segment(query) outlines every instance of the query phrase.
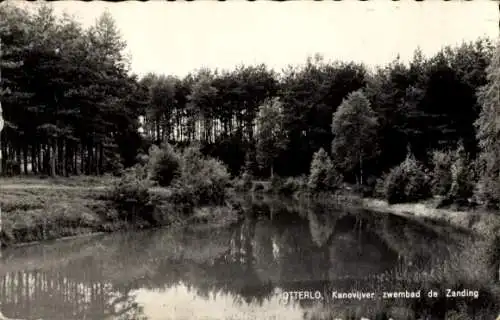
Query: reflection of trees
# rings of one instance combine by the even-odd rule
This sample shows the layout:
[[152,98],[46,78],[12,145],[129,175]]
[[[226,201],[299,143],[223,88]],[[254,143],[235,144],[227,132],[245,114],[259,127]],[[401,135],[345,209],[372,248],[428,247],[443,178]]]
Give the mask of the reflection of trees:
[[[114,235],[73,243],[62,243],[50,246],[21,249],[5,253],[9,258],[0,267],[0,299],[3,311],[7,316],[23,318],[41,317],[45,319],[101,319],[106,315],[111,319],[141,319],[143,312],[132,294],[136,288],[144,288],[158,291],[182,283],[202,297],[209,297],[216,293],[232,296],[235,303],[261,303],[272,296],[275,287],[287,290],[342,288],[347,289],[357,285],[360,289],[381,288],[380,280],[368,276],[381,274],[396,267],[397,253],[407,256],[434,256],[450,249],[449,239],[432,229],[427,230],[423,224],[386,215],[376,216],[361,212],[347,212],[320,206],[308,206],[292,211],[284,205],[272,204],[273,216],[271,220],[269,202],[243,205],[245,219],[237,225],[221,229],[191,228],[152,231]],[[421,306],[403,305],[412,310],[429,308],[434,302],[423,301]],[[390,286],[394,287],[394,282],[385,282]]]
[[332,212],[328,210],[319,205],[313,205],[308,210],[308,217],[311,235],[313,240],[318,247],[322,247],[331,237],[335,229],[335,225],[338,218],[342,215],[341,211]]
[[0,299],[2,303],[2,312],[11,317],[27,319],[33,318],[56,319],[101,319],[105,316],[115,319],[140,319],[141,311],[130,296],[130,290],[117,290],[110,284],[91,276],[91,272],[84,267],[79,270],[84,273],[79,279],[75,278],[75,267],[49,271],[32,271],[5,273],[0,278]]

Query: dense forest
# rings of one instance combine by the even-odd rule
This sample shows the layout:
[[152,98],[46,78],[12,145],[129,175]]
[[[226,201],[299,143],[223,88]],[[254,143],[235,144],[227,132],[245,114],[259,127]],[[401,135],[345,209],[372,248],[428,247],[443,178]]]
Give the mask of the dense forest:
[[460,158],[481,172],[484,190],[499,190],[498,131],[495,125],[500,107],[497,87],[500,82],[497,50],[493,41],[481,38],[473,42],[447,47],[427,58],[417,47],[411,62],[405,63],[397,57],[388,65],[371,68],[356,62],[326,61],[318,54],[299,66],[290,66],[281,71],[272,70],[265,65],[240,65],[231,70],[199,69],[182,78],[161,73],[140,77],[131,74],[130,64],[125,53],[126,46],[110,14],[105,11],[92,27],[86,29],[70,16],[57,17],[48,6],[31,13],[3,3],[0,7],[0,35],[2,42],[2,84],[1,99],[6,126],[1,135],[2,174],[89,175],[116,173],[135,164],[142,154],[147,154],[151,145],[166,142],[174,146],[199,145],[204,154],[220,159],[234,177],[244,172],[263,178],[271,176],[292,177],[309,175],[313,158],[319,163],[326,163],[347,182],[371,186],[401,163],[427,170],[437,170],[439,159]]

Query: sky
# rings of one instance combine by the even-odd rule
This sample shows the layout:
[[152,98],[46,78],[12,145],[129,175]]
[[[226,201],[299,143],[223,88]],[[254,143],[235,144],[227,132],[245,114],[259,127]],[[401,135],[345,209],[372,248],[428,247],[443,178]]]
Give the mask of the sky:
[[338,60],[362,62],[369,66],[382,65],[393,60],[399,54],[401,59],[407,61],[418,46],[427,55],[431,55],[446,45],[454,45],[483,36],[498,38],[499,9],[496,1],[488,0],[460,1],[432,1],[419,2],[403,0],[399,3],[383,0],[374,0],[362,2],[352,0],[315,2],[309,1],[278,2],[264,1],[248,2],[241,0],[222,2],[201,0],[192,2],[166,2],[162,1],[109,3],[103,2],[58,1],[52,3],[57,14],[65,12],[73,15],[86,26],[91,26],[106,8],[113,16],[128,47],[133,72],[140,75],[150,72],[183,76],[201,67],[231,69],[240,64],[253,64],[264,63],[278,71],[290,64],[303,64],[309,56],[319,53],[327,60]]

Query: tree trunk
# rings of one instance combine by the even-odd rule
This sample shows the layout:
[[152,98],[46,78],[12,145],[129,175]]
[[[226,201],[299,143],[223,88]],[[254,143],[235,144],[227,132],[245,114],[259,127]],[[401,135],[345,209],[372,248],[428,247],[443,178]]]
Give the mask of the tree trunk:
[[91,173],[93,160],[92,162],[92,159],[93,153],[92,146],[89,142],[87,145],[86,166],[85,174],[88,175],[92,174]]
[[65,140],[61,140],[61,148],[60,152],[61,160],[61,170],[62,175],[66,177],[68,176],[68,172],[67,149],[67,143]]
[[16,170],[19,170],[16,172],[16,176],[18,174],[22,174],[22,152],[20,144],[19,146],[20,141],[17,141],[18,144],[16,148],[16,155],[15,153],[16,161]]
[[80,174],[85,174],[85,170],[86,164],[85,165],[86,158],[84,145],[82,144],[80,144]]
[[3,158],[4,154],[3,149],[3,144],[1,138],[1,134],[0,137],[0,176],[3,175],[3,160],[4,162]]
[[55,149],[56,151],[55,141],[53,141],[50,145],[49,149],[50,159],[50,176],[55,176],[56,174],[56,154]]
[[360,185],[363,185],[363,158],[361,154],[360,155],[359,159],[360,169]]
[[101,175],[104,171],[104,149],[102,144],[100,144],[99,151],[99,165],[100,173]]
[[31,157],[32,173],[36,174],[38,172],[37,163],[37,152],[35,144],[32,144],[31,147]]
[[80,174],[84,174],[85,170],[85,153],[83,144],[80,144]]
[[65,176],[64,163],[65,163],[64,152],[64,140],[61,138],[60,137],[57,141],[58,165],[58,175],[62,175]]
[[26,144],[24,144],[23,152],[23,156],[24,174],[27,175],[28,173],[28,145]]
[[43,159],[43,153],[42,146],[43,145],[39,144],[37,146],[37,159],[38,173],[43,173],[44,168],[42,167],[44,166]]

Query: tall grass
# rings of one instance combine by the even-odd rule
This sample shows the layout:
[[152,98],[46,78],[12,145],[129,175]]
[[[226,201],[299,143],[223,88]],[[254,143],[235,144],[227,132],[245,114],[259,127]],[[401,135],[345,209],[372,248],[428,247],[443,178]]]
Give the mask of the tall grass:
[[68,189],[15,189],[13,190],[2,190],[2,198],[0,198],[0,208],[2,208],[2,231],[1,235],[2,245],[6,245],[26,242],[46,240],[92,232],[99,231],[103,219],[94,208],[105,206],[105,202],[95,198],[95,191]]

